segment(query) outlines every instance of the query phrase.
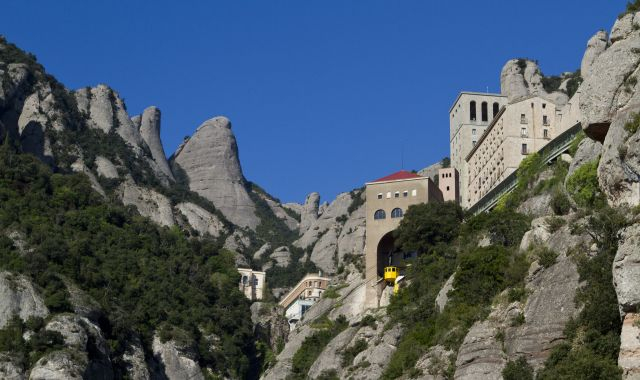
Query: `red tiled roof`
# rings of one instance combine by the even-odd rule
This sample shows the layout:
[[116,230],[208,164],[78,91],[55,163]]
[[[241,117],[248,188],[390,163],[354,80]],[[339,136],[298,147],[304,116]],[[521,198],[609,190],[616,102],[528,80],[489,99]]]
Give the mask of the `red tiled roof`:
[[423,177],[415,173],[410,172],[402,170],[387,176],[378,179],[371,182],[382,182],[387,181],[402,180],[406,179],[423,178]]

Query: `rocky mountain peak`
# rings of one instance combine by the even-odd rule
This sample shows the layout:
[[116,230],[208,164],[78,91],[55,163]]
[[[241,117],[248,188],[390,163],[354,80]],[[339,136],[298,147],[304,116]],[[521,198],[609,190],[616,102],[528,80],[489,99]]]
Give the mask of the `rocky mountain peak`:
[[172,180],[174,179],[168,163],[160,137],[160,128],[161,112],[157,107],[153,106],[146,108],[140,118],[139,130],[142,138],[145,141],[151,152],[153,160],[156,164],[159,170],[167,177]]
[[527,59],[519,58],[521,59],[510,59],[504,66],[501,72],[500,82],[501,84],[501,93],[507,96],[510,103],[531,95],[536,95],[547,99],[557,105],[563,105],[567,103],[569,98],[565,93],[558,91],[547,92],[543,83],[544,77],[539,67],[537,62]]
[[240,226],[255,229],[259,223],[259,219],[255,214],[255,205],[246,188],[246,183],[240,164],[236,140],[231,128],[231,122],[225,117],[216,117],[206,121],[199,126],[193,136],[184,142],[177,150],[173,157],[173,161],[187,176],[190,189],[209,200],[233,223]]

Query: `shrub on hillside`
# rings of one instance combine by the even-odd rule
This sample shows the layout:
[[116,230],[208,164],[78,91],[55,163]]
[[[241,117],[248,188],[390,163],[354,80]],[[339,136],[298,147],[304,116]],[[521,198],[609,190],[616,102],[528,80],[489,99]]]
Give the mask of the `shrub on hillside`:
[[599,187],[597,175],[598,160],[597,159],[584,164],[574,172],[572,176],[568,178],[566,186],[567,190],[577,204],[580,206],[588,208],[601,206],[604,201]]
[[410,206],[409,207],[395,234],[396,240],[396,246],[400,247],[407,252],[415,251],[419,253],[423,253],[428,252],[431,247],[441,243],[447,243],[457,237],[458,233],[464,214],[460,206],[452,202],[435,202]]
[[503,380],[534,380],[534,372],[532,367],[523,356],[522,356],[514,361],[509,361],[506,365],[502,372]]

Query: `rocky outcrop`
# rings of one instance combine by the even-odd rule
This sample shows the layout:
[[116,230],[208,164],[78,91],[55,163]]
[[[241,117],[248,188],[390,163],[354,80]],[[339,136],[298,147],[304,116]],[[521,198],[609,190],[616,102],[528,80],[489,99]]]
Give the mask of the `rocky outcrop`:
[[110,160],[105,157],[101,156],[96,156],[95,162],[96,172],[101,176],[108,179],[115,179],[119,177],[118,171],[116,167]]
[[347,328],[330,341],[318,357],[311,367],[308,373],[308,377],[311,379],[316,379],[324,372],[341,370],[341,352],[343,348],[346,348],[353,339],[358,330],[356,327],[347,327]]
[[4,327],[11,318],[15,315],[19,316],[24,322],[31,317],[46,317],[49,312],[40,294],[36,290],[30,280],[25,276],[4,271],[0,273],[0,328]]
[[246,185],[239,161],[236,140],[233,134],[229,120],[223,117],[217,117],[206,121],[197,129],[193,136],[183,143],[174,154],[174,162],[187,174],[190,189],[212,202],[224,215],[228,220],[237,225],[254,229],[259,225],[259,220],[255,213],[255,206],[246,189]]
[[[593,139],[598,141],[603,142],[613,118],[618,110],[637,100],[637,84],[638,66],[640,62],[640,33],[637,27],[640,21],[640,17],[636,14],[628,14],[616,21],[611,33],[611,45],[594,58],[590,67],[589,73],[580,87],[580,108],[582,115],[581,124],[586,134]],[[588,48],[586,54],[591,54]]]
[[261,376],[261,380],[279,380],[284,379],[291,373],[293,356],[300,348],[305,339],[313,333],[313,329],[310,327],[305,325],[290,334],[289,339],[281,352],[277,355],[277,360],[274,366],[270,368]]
[[422,356],[416,363],[415,368],[422,373],[415,379],[424,380],[445,380],[446,378],[444,374],[451,363],[451,357],[454,351],[448,350],[442,346],[438,345],[430,348],[427,353]]
[[280,267],[285,268],[291,263],[291,254],[287,246],[282,246],[275,249],[269,256],[269,260],[263,265],[262,270],[265,271],[273,267],[273,265]]
[[0,378],[7,380],[22,380],[26,379],[23,373],[24,371],[19,359],[14,357],[9,354],[0,353]]
[[453,284],[455,277],[455,273],[450,276],[441,289],[436,297],[435,302],[437,307],[440,312],[442,312],[448,302],[448,293],[453,290]]
[[613,264],[613,278],[621,314],[637,312],[640,305],[640,287],[637,282],[640,277],[640,235],[640,222],[633,225],[622,230],[617,252]]
[[271,251],[272,247],[269,243],[265,243],[255,252],[253,256],[253,260],[259,260],[263,258],[267,253]]
[[633,136],[625,128],[625,124],[633,119],[635,114],[640,112],[640,102],[618,111],[611,124],[603,144],[601,156],[598,168],[598,181],[601,189],[606,197],[609,204],[613,206],[620,206],[626,204],[632,206],[640,204],[640,128]]
[[136,380],[150,380],[151,377],[145,359],[144,350],[138,337],[132,337],[128,343],[129,343],[123,354],[122,359],[126,366],[128,379]]
[[277,352],[279,344],[283,344],[287,341],[289,333],[289,325],[287,320],[284,316],[284,310],[280,307],[276,305],[259,302],[253,302],[250,307],[251,313],[251,318],[254,328],[254,335],[257,339],[268,343],[273,351]]
[[159,109],[153,106],[145,109],[141,117],[140,122],[139,130],[142,138],[149,148],[151,152],[153,160],[160,172],[155,174],[161,174],[174,181],[174,179],[168,163],[160,137],[160,122],[161,114]]
[[600,142],[587,138],[586,138],[581,141],[575,154],[571,162],[569,167],[568,172],[565,178],[565,184],[567,179],[573,175],[578,168],[589,162],[599,159],[602,152],[602,145]]
[[153,353],[156,359],[160,364],[164,376],[169,380],[205,380],[201,368],[189,348],[182,347],[174,341],[168,341],[163,343],[158,336],[155,336],[152,344]]
[[137,185],[132,180],[127,180],[118,187],[118,196],[125,205],[134,205],[141,215],[149,218],[156,223],[162,226],[173,226],[175,223],[171,203],[167,197],[151,189],[141,187]]
[[318,210],[319,206],[320,196],[317,192],[313,192],[306,197],[305,202],[300,211],[301,221],[299,225],[299,229],[300,235],[304,235],[315,222],[318,218]]
[[618,360],[618,365],[622,368],[623,372],[622,378],[626,380],[636,380],[640,379],[640,314],[634,313],[628,313],[624,318],[621,334],[621,342]]
[[596,59],[608,46],[608,35],[606,31],[600,30],[588,41],[586,50],[582,59],[581,66],[581,76],[585,78],[589,77],[592,73],[592,68],[593,64]]
[[190,202],[182,202],[174,206],[181,214],[185,216],[190,226],[197,231],[199,234],[204,235],[208,234],[216,238],[222,235],[227,231],[223,221],[214,214],[195,204]]
[[544,88],[542,81],[543,76],[537,63],[533,61],[525,59],[512,59],[505,64],[501,72],[500,82],[501,84],[501,93],[507,96],[510,103],[520,100],[528,96],[534,95],[539,96],[552,102],[558,106],[563,106],[569,101],[568,97],[565,93],[558,91],[547,93]]
[[79,173],[85,174],[88,178],[91,184],[91,186],[97,193],[106,198],[106,194],[95,175],[93,173],[81,160],[78,160],[72,164],[71,168],[74,172]]
[[417,174],[424,177],[429,177],[433,181],[435,182],[438,176],[439,170],[439,169],[443,168],[442,162],[440,161],[433,164],[418,171]]
[[30,373],[29,380],[82,380],[88,364],[88,359],[86,353],[67,349],[63,350],[50,352],[38,360],[32,368]]
[[231,251],[238,252],[242,252],[250,246],[251,242],[250,238],[240,230],[236,230],[230,235],[226,239],[224,244],[224,248]]

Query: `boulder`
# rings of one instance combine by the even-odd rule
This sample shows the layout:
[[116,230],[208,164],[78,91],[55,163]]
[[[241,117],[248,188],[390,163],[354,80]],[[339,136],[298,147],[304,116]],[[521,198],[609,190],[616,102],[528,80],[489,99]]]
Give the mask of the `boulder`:
[[208,234],[215,238],[219,237],[227,231],[223,221],[218,216],[191,202],[182,202],[174,206],[181,214],[185,216],[190,226],[202,235]]
[[172,208],[171,203],[167,197],[151,189],[138,186],[131,180],[127,180],[120,185],[118,189],[118,195],[124,205],[134,205],[141,215],[149,218],[154,222],[162,226],[171,226],[175,225],[175,221]]
[[225,117],[217,117],[206,121],[197,129],[194,135],[180,146],[174,155],[174,161],[187,175],[190,189],[211,201],[224,216],[235,225],[255,229],[261,220],[255,215],[255,204],[248,194],[245,181],[240,164],[235,136],[231,130],[231,123]]
[[30,372],[29,380],[82,380],[88,364],[88,359],[86,353],[73,350],[66,349],[48,353],[41,358],[35,363]]
[[640,129],[632,136],[624,127],[627,122],[633,119],[634,115],[640,111],[640,102],[619,110],[613,119],[603,144],[601,157],[598,168],[598,180],[600,187],[611,206],[620,206],[624,205],[635,206],[640,204]]
[[101,156],[96,156],[95,162],[96,172],[101,176],[108,179],[115,179],[119,177],[118,171],[116,167],[110,160],[105,157]]
[[640,286],[638,286],[638,279],[640,279],[640,248],[640,222],[633,225],[622,230],[618,246],[618,249],[613,262],[613,279],[621,315],[623,316],[627,313],[637,312],[640,305]]
[[592,68],[593,64],[596,59],[608,46],[608,35],[606,31],[600,30],[588,41],[586,50],[583,56],[581,64],[581,76],[585,78],[590,76],[592,72]]
[[175,180],[169,166],[160,137],[160,126],[161,114],[159,109],[153,106],[145,109],[140,119],[140,125],[139,127],[140,135],[151,151],[152,157],[161,173],[156,173],[163,175],[172,180]]
[[269,256],[270,259],[274,261],[276,266],[286,268],[290,264],[291,260],[291,254],[287,246],[282,246],[275,249]]
[[366,349],[354,357],[353,366],[354,369],[350,377],[355,380],[379,379],[388,365],[397,347],[400,338],[403,332],[402,328],[397,324],[390,328],[386,329],[385,326],[388,321],[386,318],[380,318],[381,320],[377,322],[377,327],[373,330],[367,326],[361,329],[354,339],[366,338],[368,344]]
[[423,372],[415,379],[422,380],[445,380],[446,378],[444,374],[451,363],[451,357],[453,352],[440,345],[436,346],[432,347],[416,362],[415,368]]
[[269,243],[265,243],[255,252],[253,256],[253,260],[258,260],[262,259],[263,256],[272,249],[271,245]]
[[25,276],[4,271],[0,272],[0,328],[4,327],[7,323],[14,315],[18,315],[24,322],[31,317],[46,317],[49,313],[40,294],[36,290],[30,280]]
[[26,379],[22,365],[19,359],[14,357],[9,354],[0,353],[0,378],[7,380],[22,380]]
[[156,334],[153,340],[152,348],[155,359],[159,362],[164,373],[163,374],[169,380],[204,380],[204,376],[200,367],[193,353],[189,348],[183,347],[174,341],[171,340],[163,343]]

